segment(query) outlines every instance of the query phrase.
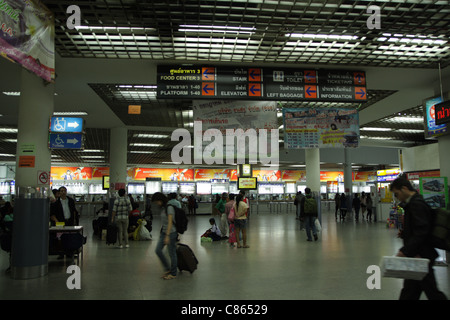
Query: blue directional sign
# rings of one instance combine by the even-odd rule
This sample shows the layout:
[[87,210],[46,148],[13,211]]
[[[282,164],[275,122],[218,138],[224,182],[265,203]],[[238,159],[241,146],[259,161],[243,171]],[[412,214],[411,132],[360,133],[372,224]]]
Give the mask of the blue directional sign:
[[54,133],[50,133],[49,136],[49,148],[52,149],[82,149],[83,147],[83,134],[79,133],[68,133],[62,134]]
[[83,118],[61,117],[52,117],[51,119],[50,126],[50,130],[51,132],[62,133],[79,133],[83,132],[84,127],[83,124],[84,120]]

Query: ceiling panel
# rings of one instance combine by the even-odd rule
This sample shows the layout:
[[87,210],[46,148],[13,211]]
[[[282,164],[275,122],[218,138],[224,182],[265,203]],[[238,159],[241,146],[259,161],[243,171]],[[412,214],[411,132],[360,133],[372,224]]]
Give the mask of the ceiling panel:
[[[208,1],[186,0],[146,1],[94,0],[76,1],[82,13],[81,27],[71,30],[65,25],[69,16],[65,9],[74,1],[45,0],[45,4],[56,14],[56,50],[63,57],[85,57],[164,60],[169,59],[204,61],[303,63],[342,65],[406,67],[426,68],[435,67],[440,61],[442,68],[449,64],[450,9],[447,1],[359,1],[339,0],[293,2],[283,1]],[[368,29],[367,24],[368,15],[367,10],[369,5],[379,5],[382,14],[381,29]]]

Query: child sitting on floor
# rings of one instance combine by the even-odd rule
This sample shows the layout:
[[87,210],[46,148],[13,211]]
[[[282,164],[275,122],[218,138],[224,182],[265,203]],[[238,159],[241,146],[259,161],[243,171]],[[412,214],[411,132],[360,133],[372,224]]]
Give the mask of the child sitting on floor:
[[211,218],[209,221],[212,227],[205,232],[201,237],[202,238],[210,238],[214,241],[217,241],[222,239],[220,230],[217,226],[214,218]]

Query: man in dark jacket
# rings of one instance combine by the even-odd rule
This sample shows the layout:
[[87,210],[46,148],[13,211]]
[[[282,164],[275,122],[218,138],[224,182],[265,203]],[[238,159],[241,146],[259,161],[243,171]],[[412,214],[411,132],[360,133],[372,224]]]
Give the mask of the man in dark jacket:
[[71,226],[78,225],[78,213],[75,207],[75,201],[71,198],[67,196],[67,189],[64,187],[60,187],[59,190],[60,194],[60,198],[55,201],[51,206],[50,211],[50,215],[53,226],[58,222],[64,222],[66,226]]
[[315,225],[315,219],[317,218],[318,214],[316,199],[312,198],[311,189],[307,187],[305,190],[305,197],[302,198],[300,203],[301,209],[300,214],[300,218],[303,219],[305,225],[307,237],[307,241],[312,241],[311,232],[312,231],[315,242],[318,240],[317,231]]
[[400,295],[400,300],[419,299],[423,290],[429,300],[438,300],[447,299],[444,293],[438,290],[433,268],[434,260],[439,256],[433,246],[428,241],[433,222],[432,210],[425,202],[422,196],[416,192],[409,181],[405,177],[400,177],[391,182],[390,189],[394,194],[397,199],[401,201],[401,205],[404,209],[405,213],[404,217],[403,230],[400,231],[399,235],[403,240],[403,247],[399,249],[397,256],[402,257],[416,257],[425,258],[430,260],[428,273],[421,281],[415,280],[405,279],[403,288]]

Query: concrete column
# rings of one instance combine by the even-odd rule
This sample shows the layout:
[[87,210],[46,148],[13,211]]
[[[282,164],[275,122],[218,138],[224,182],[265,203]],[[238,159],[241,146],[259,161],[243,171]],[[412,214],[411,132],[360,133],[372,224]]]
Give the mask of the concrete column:
[[320,196],[320,151],[319,147],[314,149],[305,149],[306,175],[306,182],[307,186],[314,192],[317,192]]
[[126,184],[127,180],[127,153],[128,139],[127,128],[121,127],[111,129],[110,144],[110,184],[122,183]]
[[[450,165],[449,161],[450,153],[450,136],[448,135],[446,136],[438,137],[438,148],[439,152],[440,170],[440,177],[447,177],[449,184],[450,182]],[[444,262],[449,263],[450,261],[450,252],[448,251],[444,252],[443,250],[438,250],[440,255],[444,260]],[[448,210],[450,207],[450,203],[447,208]],[[449,191],[449,197],[450,195],[450,189]]]
[[48,147],[49,121],[54,109],[54,84],[45,85],[42,79],[22,68],[21,73],[21,94],[19,103],[16,172],[15,182],[16,186],[16,194],[14,215],[11,260],[11,274],[14,279],[27,279],[40,277],[48,273],[49,202],[49,176],[46,184],[42,184],[45,179],[38,180],[41,172],[50,173],[51,163],[51,153]]

